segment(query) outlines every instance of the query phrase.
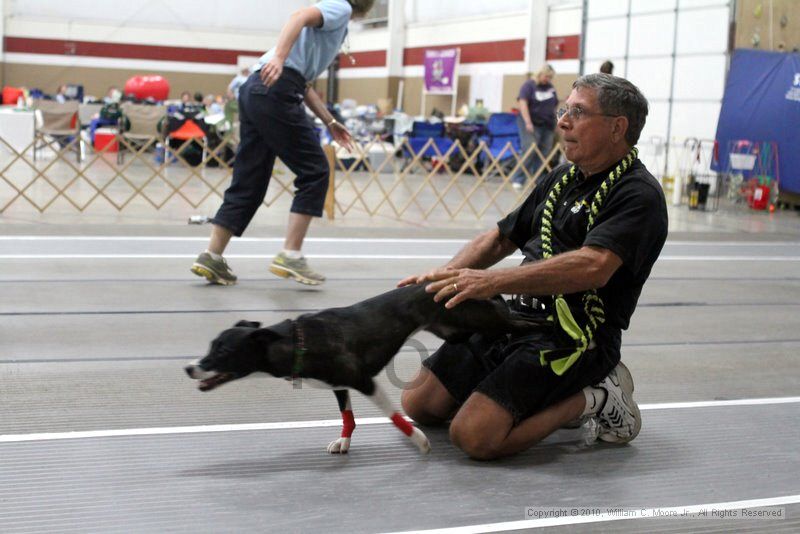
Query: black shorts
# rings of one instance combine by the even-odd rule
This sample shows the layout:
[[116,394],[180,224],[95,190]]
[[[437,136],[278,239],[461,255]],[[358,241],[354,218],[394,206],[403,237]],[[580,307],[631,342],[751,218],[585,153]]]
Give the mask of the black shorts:
[[279,79],[271,88],[264,86],[257,71],[240,87],[239,98],[240,140],[234,164],[232,181],[224,194],[223,203],[210,222],[228,229],[236,236],[241,236],[265,198],[276,158],[280,158],[296,177],[294,181],[295,191],[290,212],[318,217],[322,214],[329,183],[329,165],[313,125],[306,115],[304,102],[305,80],[299,72],[286,67]]
[[547,331],[511,339],[504,337],[491,339],[475,334],[467,342],[450,344],[446,342],[431,356],[423,361],[423,365],[432,371],[453,397],[462,405],[473,392],[483,393],[512,414],[515,424],[580,391],[585,387],[600,382],[619,363],[619,352],[596,348],[586,352],[561,376],[556,375],[551,368],[540,364],[539,349],[555,348],[551,333]]

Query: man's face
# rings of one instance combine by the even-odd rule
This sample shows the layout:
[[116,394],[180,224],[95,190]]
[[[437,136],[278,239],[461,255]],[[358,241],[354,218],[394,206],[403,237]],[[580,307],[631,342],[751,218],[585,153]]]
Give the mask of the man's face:
[[603,115],[594,89],[586,88],[574,88],[563,106],[570,111],[580,109],[579,117],[574,118],[571,113],[567,113],[557,122],[562,135],[566,157],[580,167],[590,167],[595,163],[604,161],[612,145],[613,118]]

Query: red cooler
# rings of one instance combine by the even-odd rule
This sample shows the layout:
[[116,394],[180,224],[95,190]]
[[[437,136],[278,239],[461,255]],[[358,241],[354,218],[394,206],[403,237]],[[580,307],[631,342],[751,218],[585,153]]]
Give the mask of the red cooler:
[[118,152],[118,142],[116,138],[117,129],[111,128],[98,128],[95,132],[94,148],[96,152],[100,152],[107,146],[106,152],[111,152],[115,153]]

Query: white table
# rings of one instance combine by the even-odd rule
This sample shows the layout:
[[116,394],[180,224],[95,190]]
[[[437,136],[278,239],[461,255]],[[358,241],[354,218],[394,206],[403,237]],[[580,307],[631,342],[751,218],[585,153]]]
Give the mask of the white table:
[[[0,137],[18,152],[22,152],[25,149],[30,146],[34,138],[34,110],[24,110],[11,106],[0,106]],[[9,147],[4,143],[0,142],[0,152],[10,153]]]

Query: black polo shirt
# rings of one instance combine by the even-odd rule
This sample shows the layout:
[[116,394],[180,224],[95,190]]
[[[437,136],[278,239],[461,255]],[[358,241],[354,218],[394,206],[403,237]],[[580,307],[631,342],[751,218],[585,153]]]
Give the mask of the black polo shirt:
[[[625,173],[617,180],[604,201],[591,231],[587,234],[588,210],[595,193],[616,165],[588,178],[578,171],[569,185],[563,189],[553,215],[552,247],[554,255],[590,245],[610,250],[622,259],[623,263],[604,287],[597,290],[605,305],[606,324],[598,331],[598,340],[619,350],[622,330],[627,328],[644,284],[666,240],[668,223],[665,198],[661,186],[637,158]],[[498,223],[499,231],[519,248],[525,257],[522,264],[543,259],[541,236],[541,221],[545,200],[551,188],[571,168],[570,163],[558,167],[539,181],[529,196],[519,207]],[[565,295],[574,314],[583,322],[581,294]]]

